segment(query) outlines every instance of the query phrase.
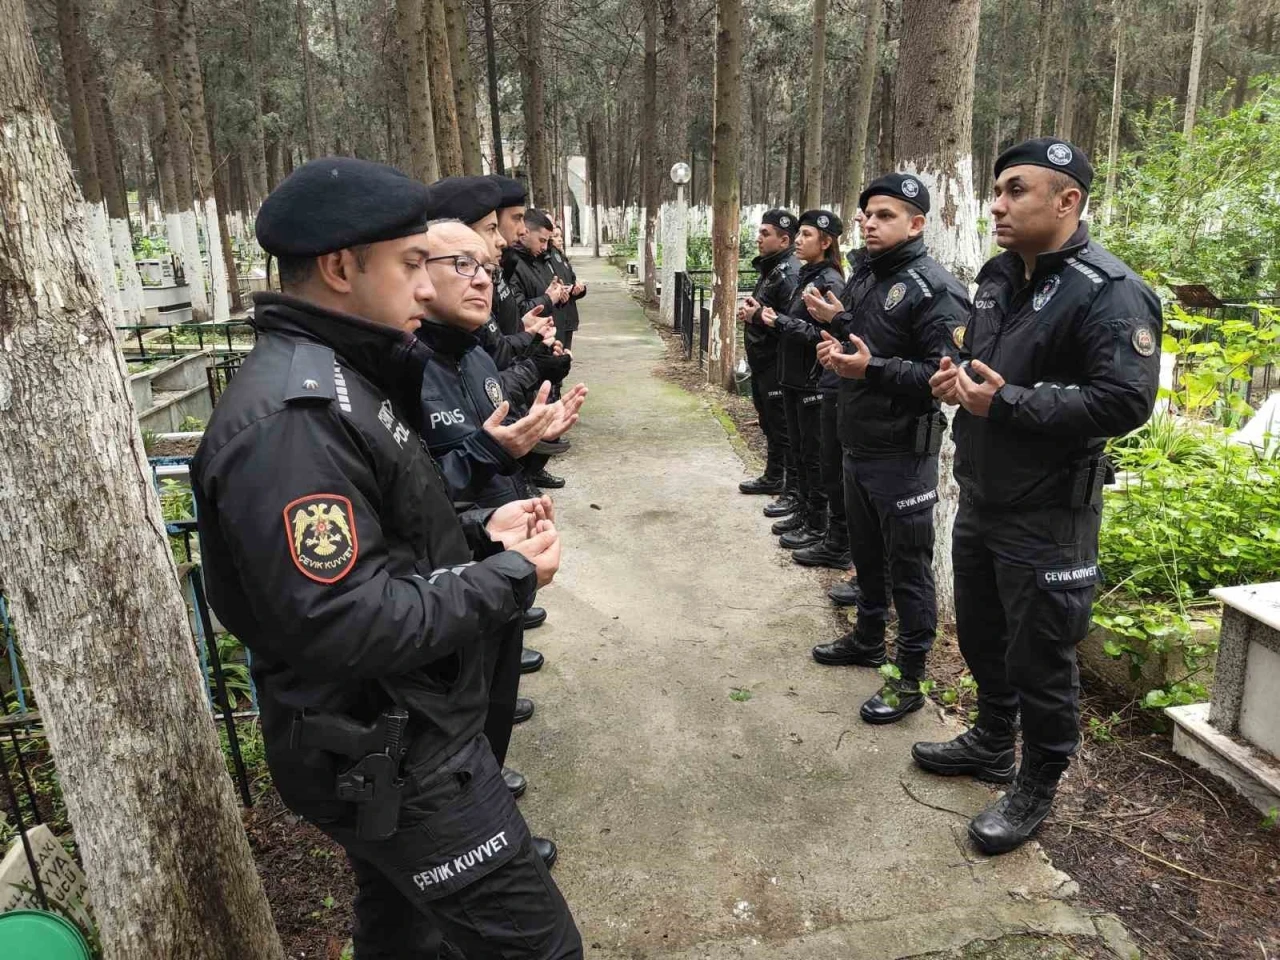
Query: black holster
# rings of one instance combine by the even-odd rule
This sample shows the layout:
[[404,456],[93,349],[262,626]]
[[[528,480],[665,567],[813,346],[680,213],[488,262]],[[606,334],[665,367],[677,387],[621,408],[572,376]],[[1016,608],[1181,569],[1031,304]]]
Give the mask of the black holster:
[[357,834],[361,840],[381,840],[393,835],[397,827],[403,783],[399,775],[401,762],[408,748],[406,733],[408,714],[403,708],[394,707],[382,712],[374,724],[363,724],[345,716],[304,711],[295,713],[289,745],[295,749],[316,749],[339,755],[357,761],[337,776],[336,791],[339,800],[357,805]]
[[1078,508],[1100,502],[1104,485],[1115,480],[1114,469],[1106,456],[1100,455],[1071,463],[1065,488],[1065,505],[1072,508]]
[[920,455],[934,455],[939,454],[946,428],[946,418],[940,413],[936,412],[920,417],[916,421],[913,445],[913,453]]

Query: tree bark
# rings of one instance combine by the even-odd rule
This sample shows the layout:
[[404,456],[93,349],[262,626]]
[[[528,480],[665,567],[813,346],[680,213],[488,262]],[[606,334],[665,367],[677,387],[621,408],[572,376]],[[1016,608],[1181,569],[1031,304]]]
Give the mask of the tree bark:
[[542,8],[527,3],[522,21],[525,44],[519,55],[522,87],[522,102],[525,127],[525,169],[529,181],[531,205],[544,205],[552,202],[550,159],[548,155],[543,69],[543,35]]
[[449,52],[449,39],[442,0],[422,0],[427,40],[427,61],[438,164],[441,176],[454,176],[463,174],[462,153],[457,112]]
[[643,236],[645,248],[639,253],[643,258],[644,299],[652,303],[656,295],[656,244],[655,237],[659,203],[659,186],[657,126],[657,64],[658,0],[644,0],[644,63],[640,171],[642,191],[641,205],[644,211],[645,223]]
[[315,96],[312,61],[309,40],[309,21],[306,0],[296,0],[296,21],[298,33],[299,52],[303,68],[303,97],[307,144],[308,159],[314,159],[322,155],[319,143],[319,126]]
[[821,206],[822,177],[824,101],[826,46],[826,24],[827,0],[813,0],[813,39],[808,82],[803,162],[805,190],[802,204],[807,210]]
[[330,10],[338,84],[338,100],[334,120],[335,152],[340,155],[352,149],[351,137],[344,138],[343,131],[347,128],[349,111],[346,92],[346,68],[342,40],[341,21],[339,15],[337,0],[330,0]]
[[1183,136],[1189,139],[1192,135],[1194,129],[1199,97],[1200,78],[1205,41],[1209,4],[1209,0],[1197,0],[1195,26],[1190,57],[1183,128]]
[[[895,152],[902,170],[915,173],[930,190],[932,206],[925,237],[931,254],[965,284],[972,283],[982,262],[975,224],[980,213],[972,177],[972,123],[980,0],[904,0],[896,106]],[[954,449],[948,430],[940,458],[934,565],[939,620],[954,621],[954,579],[950,552],[951,532],[958,500],[958,489],[952,473]]]
[[405,95],[408,106],[409,148],[409,173],[422,182],[430,183],[440,178],[432,105],[428,83],[427,64],[426,30],[423,5],[426,0],[396,0],[396,23],[402,49],[401,54],[404,70]]
[[602,227],[601,220],[599,150],[596,119],[592,119],[587,126],[589,177],[589,189],[593,228],[592,233],[593,256],[599,259]]
[[879,40],[883,11],[883,0],[866,0],[866,23],[863,36],[863,44],[859,55],[852,104],[853,122],[842,214],[843,218],[851,224],[857,206],[857,200],[866,178],[866,152],[874,88],[879,58]]
[[469,54],[466,10],[460,0],[444,0],[444,10],[449,39],[450,63],[461,147],[463,172],[467,175],[479,175],[483,173],[481,154],[480,133],[474,83]]
[[1042,135],[1047,93],[1047,86],[1052,38],[1051,26],[1053,5],[1053,0],[1040,0],[1037,49],[1036,82],[1032,124],[1032,136]]
[[712,156],[713,195],[712,200],[713,299],[707,368],[708,381],[727,389],[733,389],[736,345],[736,293],[738,274],[740,205],[739,170],[742,112],[743,17],[741,0],[716,0],[716,43]]
[[659,166],[659,182],[664,185],[660,194],[674,198],[674,184],[661,174],[677,162],[690,160],[690,103],[689,98],[690,76],[690,23],[689,0],[660,0],[660,13],[662,24],[662,60],[663,88],[665,92],[661,117],[662,130],[660,140],[664,148]]
[[494,167],[493,172],[502,175],[506,173],[501,128],[498,71],[496,57],[496,49],[492,5],[492,0],[483,0],[483,8],[485,35],[488,97],[489,104]]
[[991,150],[991,164],[983,169],[975,178],[975,188],[980,183],[985,184],[988,170],[993,168],[995,159],[1000,155],[1002,142],[1002,115],[1004,100],[1006,54],[1005,49],[1007,32],[1008,12],[1011,0],[1000,0],[1000,31],[998,36],[996,49],[999,60],[997,67],[997,81]]
[[1115,15],[1113,24],[1115,47],[1115,60],[1107,155],[1107,171],[1105,187],[1105,201],[1103,209],[1103,223],[1110,224],[1114,211],[1114,196],[1117,182],[1120,123],[1122,106],[1123,82],[1125,63],[1125,45],[1124,41],[1126,6],[1124,0],[1115,0]]
[[0,233],[0,376],[6,414],[0,420],[0,539],[0,564],[14,615],[21,623],[23,651],[87,875],[105,957],[276,960],[283,955],[227,776],[128,388],[125,370],[90,261],[80,200],[47,105],[22,0],[0,0],[0,112],[7,120],[0,146],[0,213],[9,228]]
[[99,203],[103,200],[92,136],[90,117],[84,82],[85,68],[79,6],[76,0],[58,0],[56,10],[59,42],[76,156],[76,166],[85,202],[92,204]]

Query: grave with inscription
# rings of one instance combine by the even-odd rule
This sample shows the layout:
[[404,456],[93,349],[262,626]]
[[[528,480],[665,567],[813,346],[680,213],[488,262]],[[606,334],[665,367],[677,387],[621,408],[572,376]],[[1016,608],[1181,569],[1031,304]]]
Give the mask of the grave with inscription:
[[[88,909],[86,880],[78,864],[65,850],[45,824],[39,824],[26,832],[38,870],[41,883],[50,908],[71,920],[84,931],[93,930],[93,922]],[[28,861],[20,838],[14,839],[0,864],[0,913],[23,909],[40,909],[41,905]]]

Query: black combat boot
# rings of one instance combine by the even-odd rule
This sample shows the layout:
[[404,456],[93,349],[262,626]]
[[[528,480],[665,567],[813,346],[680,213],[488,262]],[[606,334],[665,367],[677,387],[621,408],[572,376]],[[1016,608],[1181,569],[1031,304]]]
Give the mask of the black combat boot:
[[868,724],[881,725],[893,723],[924,707],[925,697],[919,684],[924,670],[909,667],[899,662],[900,677],[887,680],[880,690],[860,707],[860,717]]
[[980,713],[976,725],[948,742],[918,742],[912,746],[912,755],[917,765],[928,771],[943,775],[970,775],[987,782],[1008,783],[1013,780],[1016,767],[1014,726],[1010,719],[999,715],[985,716]]
[[798,493],[790,476],[787,476],[784,480],[782,492],[777,499],[765,505],[762,512],[766,517],[775,518],[786,516],[795,512],[800,509],[801,503]]
[[558,858],[558,849],[556,844],[551,839],[533,836],[531,839],[532,848],[542,860],[545,866],[549,869],[553,866]]
[[859,597],[856,576],[848,580],[837,581],[828,591],[829,598],[838,606],[855,606]]
[[781,475],[772,476],[767,472],[763,475],[757,478],[741,482],[738,487],[742,494],[768,494],[775,495],[782,494],[784,490],[784,481]]
[[794,562],[800,565],[810,567],[825,567],[846,571],[852,562],[846,525],[832,519],[828,524],[824,540],[812,546],[796,549],[792,555]]
[[1068,760],[1040,755],[1025,749],[1023,759],[1012,789],[972,820],[968,830],[970,837],[984,854],[1000,854],[1014,850],[1027,840],[1039,827],[1050,811],[1060,777],[1068,765]]
[[779,539],[779,546],[785,549],[792,550],[820,545],[826,536],[827,524],[826,507],[816,508],[811,507],[803,513],[805,517],[803,526],[786,534]]
[[560,477],[552,475],[544,469],[528,475],[528,482],[536,487],[547,489],[559,489],[565,487],[565,480]]
[[508,767],[502,767],[502,774],[504,782],[512,794],[514,798],[519,798],[526,792],[528,784],[527,778],[522,774]]
[[771,528],[772,534],[779,535],[801,529],[804,525],[804,511],[798,510],[786,516],[772,524]]
[[544,655],[538,651],[530,648],[524,647],[521,652],[521,657],[520,670],[521,674],[528,674],[538,672],[544,664],[545,660]]
[[815,646],[812,650],[813,659],[822,665],[848,665],[878,667],[886,662],[885,643],[885,621],[865,621],[860,618],[854,629],[833,642]]
[[533,716],[535,709],[534,702],[530,699],[521,697],[516,700],[514,712],[512,720],[513,725],[525,722]]

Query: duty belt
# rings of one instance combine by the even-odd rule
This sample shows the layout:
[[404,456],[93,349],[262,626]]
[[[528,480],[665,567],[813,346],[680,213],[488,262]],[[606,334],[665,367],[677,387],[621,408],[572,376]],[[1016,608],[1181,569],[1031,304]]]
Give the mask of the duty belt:
[[1076,508],[1099,502],[1105,484],[1114,480],[1115,474],[1110,461],[1104,456],[1098,456],[1071,463],[1065,489],[1066,506]]
[[357,805],[357,833],[361,840],[380,840],[391,836],[396,832],[403,782],[399,776],[400,764],[408,748],[405,734],[409,716],[403,708],[395,707],[384,711],[374,724],[362,724],[346,716],[301,711],[295,713],[290,736],[290,748],[316,749],[340,755],[357,761],[337,777],[336,790],[339,799]]

